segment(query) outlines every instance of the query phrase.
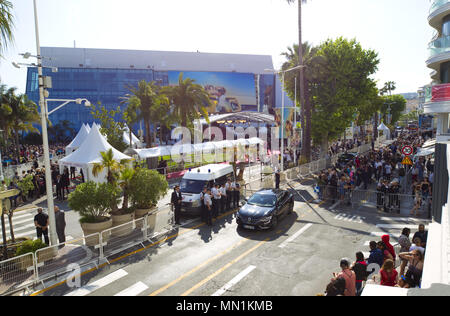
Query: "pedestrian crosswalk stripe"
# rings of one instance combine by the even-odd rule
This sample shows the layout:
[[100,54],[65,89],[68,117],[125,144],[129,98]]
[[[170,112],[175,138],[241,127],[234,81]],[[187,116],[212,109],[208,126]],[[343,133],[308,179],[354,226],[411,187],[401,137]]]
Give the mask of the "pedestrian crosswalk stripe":
[[121,269],[112,273],[107,276],[96,281],[90,284],[86,285],[67,294],[64,296],[85,296],[91,293],[120,279],[124,277],[129,274],[125,271],[126,270]]
[[417,225],[398,224],[397,224],[380,224],[376,225],[378,228],[387,229],[399,229],[408,228],[413,229],[417,228]]
[[430,220],[414,218],[410,217],[381,217],[380,220],[385,221],[402,221],[411,222],[411,221],[423,223],[429,223],[430,221]]
[[380,237],[384,235],[388,235],[394,238],[399,238],[401,234],[393,234],[386,232],[371,232],[371,236]]
[[148,286],[141,282],[138,282],[132,286],[120,292],[113,296],[136,296],[148,289]]

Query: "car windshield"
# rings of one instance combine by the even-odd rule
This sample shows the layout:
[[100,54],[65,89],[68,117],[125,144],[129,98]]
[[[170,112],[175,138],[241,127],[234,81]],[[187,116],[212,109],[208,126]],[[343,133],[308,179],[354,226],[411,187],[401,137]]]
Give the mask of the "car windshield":
[[200,180],[196,180],[182,179],[180,185],[180,191],[183,193],[192,193],[197,194],[201,192],[206,184],[206,181]]
[[248,204],[255,205],[263,207],[272,207],[276,205],[276,196],[264,194],[255,194],[248,200]]

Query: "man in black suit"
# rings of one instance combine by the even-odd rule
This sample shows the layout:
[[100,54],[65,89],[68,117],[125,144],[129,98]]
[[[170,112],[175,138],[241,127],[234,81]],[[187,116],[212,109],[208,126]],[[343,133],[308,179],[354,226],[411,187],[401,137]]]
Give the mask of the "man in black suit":
[[181,225],[180,223],[181,207],[182,197],[181,195],[180,188],[178,185],[174,187],[174,192],[172,193],[171,202],[174,208],[175,218],[175,224],[177,225]]

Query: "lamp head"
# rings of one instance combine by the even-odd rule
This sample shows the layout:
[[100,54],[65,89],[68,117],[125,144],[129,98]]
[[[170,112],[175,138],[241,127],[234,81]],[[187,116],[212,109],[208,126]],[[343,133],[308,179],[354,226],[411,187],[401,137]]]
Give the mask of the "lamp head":
[[12,62],[12,65],[16,68],[20,69],[21,68],[19,64],[16,62]]

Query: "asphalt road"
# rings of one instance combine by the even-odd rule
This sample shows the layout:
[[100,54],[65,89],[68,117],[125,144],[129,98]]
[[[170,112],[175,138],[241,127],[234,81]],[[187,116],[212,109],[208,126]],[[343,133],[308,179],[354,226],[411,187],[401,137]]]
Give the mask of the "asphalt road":
[[82,275],[80,288],[69,287],[67,283],[35,293],[36,295],[51,296],[71,295],[82,296],[112,296],[116,295],[141,296],[209,296],[213,295],[228,296],[310,296],[323,292],[333,273],[339,271],[339,261],[343,256],[353,260],[357,251],[369,252],[368,241],[379,240],[381,234],[388,233],[394,237],[398,236],[403,226],[411,225],[413,234],[420,220],[402,217],[392,217],[369,207],[356,207],[352,209],[341,207],[332,208],[329,204],[312,204],[305,202],[298,196],[294,213],[280,221],[278,226],[275,230],[257,232],[238,229],[233,212],[226,214],[210,228],[196,220],[188,226],[179,228],[166,242],[155,245],[147,249],[124,257],[101,269]]

